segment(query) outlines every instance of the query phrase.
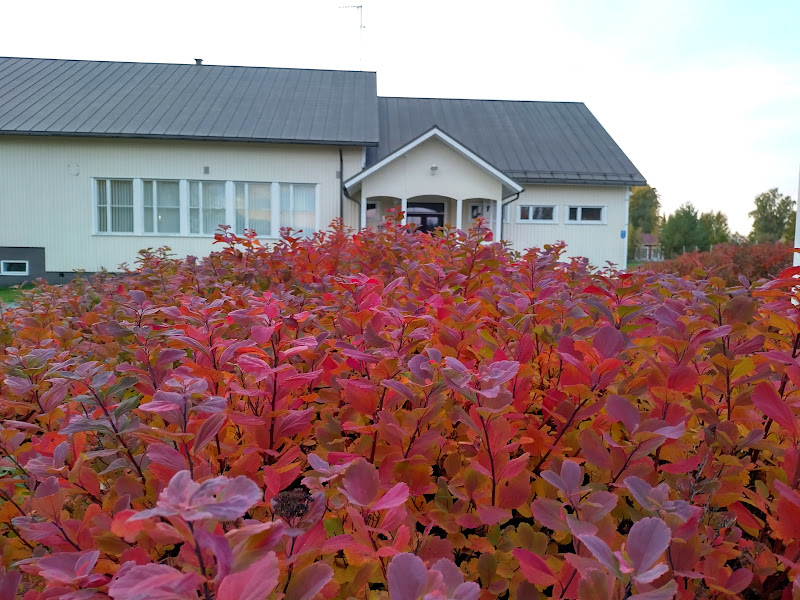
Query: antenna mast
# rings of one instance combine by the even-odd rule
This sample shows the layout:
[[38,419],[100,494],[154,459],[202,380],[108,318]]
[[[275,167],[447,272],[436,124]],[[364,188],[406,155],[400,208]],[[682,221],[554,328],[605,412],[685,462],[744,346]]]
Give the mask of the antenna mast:
[[363,23],[363,5],[345,5],[339,7],[342,8],[349,9],[347,8],[357,9],[359,13],[359,70],[363,70],[363,31],[365,27]]

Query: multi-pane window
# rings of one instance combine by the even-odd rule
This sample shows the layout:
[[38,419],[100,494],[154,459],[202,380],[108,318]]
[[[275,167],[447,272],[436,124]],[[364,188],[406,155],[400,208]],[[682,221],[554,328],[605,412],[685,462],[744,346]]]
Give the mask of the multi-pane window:
[[271,235],[271,183],[251,183],[235,182],[235,230],[237,234],[243,234],[245,229],[254,230],[258,235],[267,236]]
[[380,213],[380,205],[376,202],[368,202],[366,208],[366,227],[377,228],[382,225],[382,221]]
[[307,235],[316,231],[317,211],[317,184],[223,181],[135,179],[103,179],[94,179],[96,232],[100,234],[123,233],[141,235],[158,235],[162,234],[212,236],[225,224],[238,234],[243,234],[246,229],[255,231],[259,237],[278,237],[282,227],[290,227]]
[[179,182],[172,181],[143,180],[143,189],[144,220],[143,227],[145,233],[161,233],[176,234],[180,233],[180,189]]
[[604,207],[598,206],[570,206],[568,209],[568,222],[579,223],[583,222],[588,223],[604,223]]
[[134,233],[134,215],[133,180],[97,179],[96,183],[97,203],[97,227],[99,232]]
[[519,222],[530,222],[551,223],[556,221],[557,215],[557,211],[555,206],[545,205],[521,205],[519,208]]
[[213,235],[221,225],[226,225],[226,199],[225,182],[219,181],[189,181],[189,231],[193,234]]
[[280,202],[281,206],[280,221],[280,227],[289,227],[296,231],[302,230],[303,234],[309,235],[314,233],[315,227],[316,185],[280,183]]

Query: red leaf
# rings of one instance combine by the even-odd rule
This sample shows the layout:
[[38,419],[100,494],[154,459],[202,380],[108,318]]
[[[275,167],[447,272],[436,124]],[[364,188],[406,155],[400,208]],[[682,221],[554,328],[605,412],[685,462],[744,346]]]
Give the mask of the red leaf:
[[754,405],[766,415],[792,434],[792,436],[796,438],[798,434],[798,427],[797,418],[785,401],[781,399],[777,391],[772,384],[765,382],[760,382],[753,391],[752,397]]
[[531,583],[536,585],[547,586],[555,584],[557,579],[552,571],[543,559],[534,553],[522,548],[516,548],[512,552],[519,562],[521,571],[524,577]]
[[242,571],[230,574],[223,578],[216,593],[216,600],[263,600],[269,596],[278,583],[279,574],[277,556],[273,551],[268,554]]
[[593,347],[600,353],[603,358],[613,358],[617,356],[625,346],[625,338],[623,334],[613,326],[608,325],[599,329],[592,340]]
[[[334,571],[331,567],[323,563],[317,562],[306,567],[294,576],[293,576],[286,593],[284,600],[311,600],[330,580],[333,576]],[[251,600],[257,600],[254,596]]]

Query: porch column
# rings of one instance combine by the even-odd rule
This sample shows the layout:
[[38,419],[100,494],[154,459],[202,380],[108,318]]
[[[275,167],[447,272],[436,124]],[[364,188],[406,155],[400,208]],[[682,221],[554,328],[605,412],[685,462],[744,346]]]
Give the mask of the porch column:
[[360,200],[360,229],[366,228],[367,224],[367,199],[363,193]]
[[495,227],[493,232],[494,236],[494,241],[498,242],[502,241],[501,239],[502,223],[502,214],[503,210],[502,203],[502,198],[496,202],[496,210]]
[[457,229],[462,229],[463,207],[463,200],[459,198],[456,201],[456,225]]
[[406,226],[407,222],[407,212],[408,208],[407,203],[408,205],[407,197],[406,199],[405,197],[401,199],[401,209],[403,213],[401,224]]

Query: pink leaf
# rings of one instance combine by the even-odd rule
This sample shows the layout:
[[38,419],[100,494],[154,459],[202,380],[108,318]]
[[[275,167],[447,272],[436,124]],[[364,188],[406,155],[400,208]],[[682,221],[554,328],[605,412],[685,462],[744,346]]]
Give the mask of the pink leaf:
[[108,594],[115,600],[144,600],[148,598],[179,600],[197,600],[197,587],[205,579],[198,573],[183,573],[167,565],[159,564],[136,565],[131,561],[122,566],[109,586]]
[[535,521],[551,530],[568,533],[569,531],[562,508],[562,503],[552,499],[544,498],[537,498],[532,502],[531,507],[533,517]]
[[598,521],[613,510],[616,506],[618,502],[618,497],[611,492],[599,491],[592,493],[583,501],[579,505],[579,509],[581,518],[592,523]]
[[333,569],[325,563],[317,562],[306,567],[294,576],[293,576],[286,593],[284,600],[311,600],[330,580],[333,576]]
[[90,574],[96,563],[99,556],[99,551],[87,551],[83,552],[65,552],[43,557],[37,563],[41,576],[51,583],[71,584],[79,582]]
[[663,586],[657,589],[630,596],[628,600],[672,600],[675,596],[677,592],[677,582],[673,579]]
[[503,469],[499,478],[500,480],[507,479],[513,479],[526,468],[530,454],[526,452],[522,455],[508,462]]
[[522,548],[516,548],[512,552],[519,562],[521,571],[524,577],[532,584],[546,586],[554,585],[557,579],[552,571],[543,559],[534,553]]
[[396,507],[405,503],[409,496],[409,489],[407,483],[399,483],[394,486],[370,508],[375,511]]
[[640,415],[638,409],[626,398],[616,395],[610,395],[606,402],[606,411],[613,420],[618,422],[622,422],[629,435],[633,433],[637,428],[640,422]]
[[224,413],[216,413],[204,421],[198,430],[195,435],[193,450],[195,453],[203,449],[215,436],[224,424],[227,418]]
[[425,589],[427,582],[427,570],[422,560],[413,554],[409,553],[402,553],[395,556],[388,566],[387,575],[389,596],[391,600],[417,600]]
[[798,434],[798,420],[789,406],[782,400],[774,386],[767,382],[763,382],[758,384],[753,392],[752,397],[754,405],[768,417],[790,432],[795,439]]
[[273,551],[240,572],[229,574],[222,579],[216,594],[216,600],[263,600],[269,596],[278,583],[279,573],[277,556]]
[[596,559],[612,573],[621,579],[621,574],[618,561],[609,547],[603,540],[593,535],[580,535],[579,539],[589,550]]
[[661,556],[668,546],[671,538],[670,530],[662,519],[653,517],[647,517],[634,524],[627,536],[626,549],[629,561],[636,574],[643,573],[650,569]]
[[591,464],[601,469],[610,469],[611,465],[611,460],[609,452],[598,435],[594,430],[586,428],[582,430],[579,435],[579,441],[583,457]]
[[374,499],[377,494],[379,486],[379,478],[377,469],[363,458],[359,458],[349,464],[344,475],[341,491],[350,501],[350,502],[359,506],[368,506]]

